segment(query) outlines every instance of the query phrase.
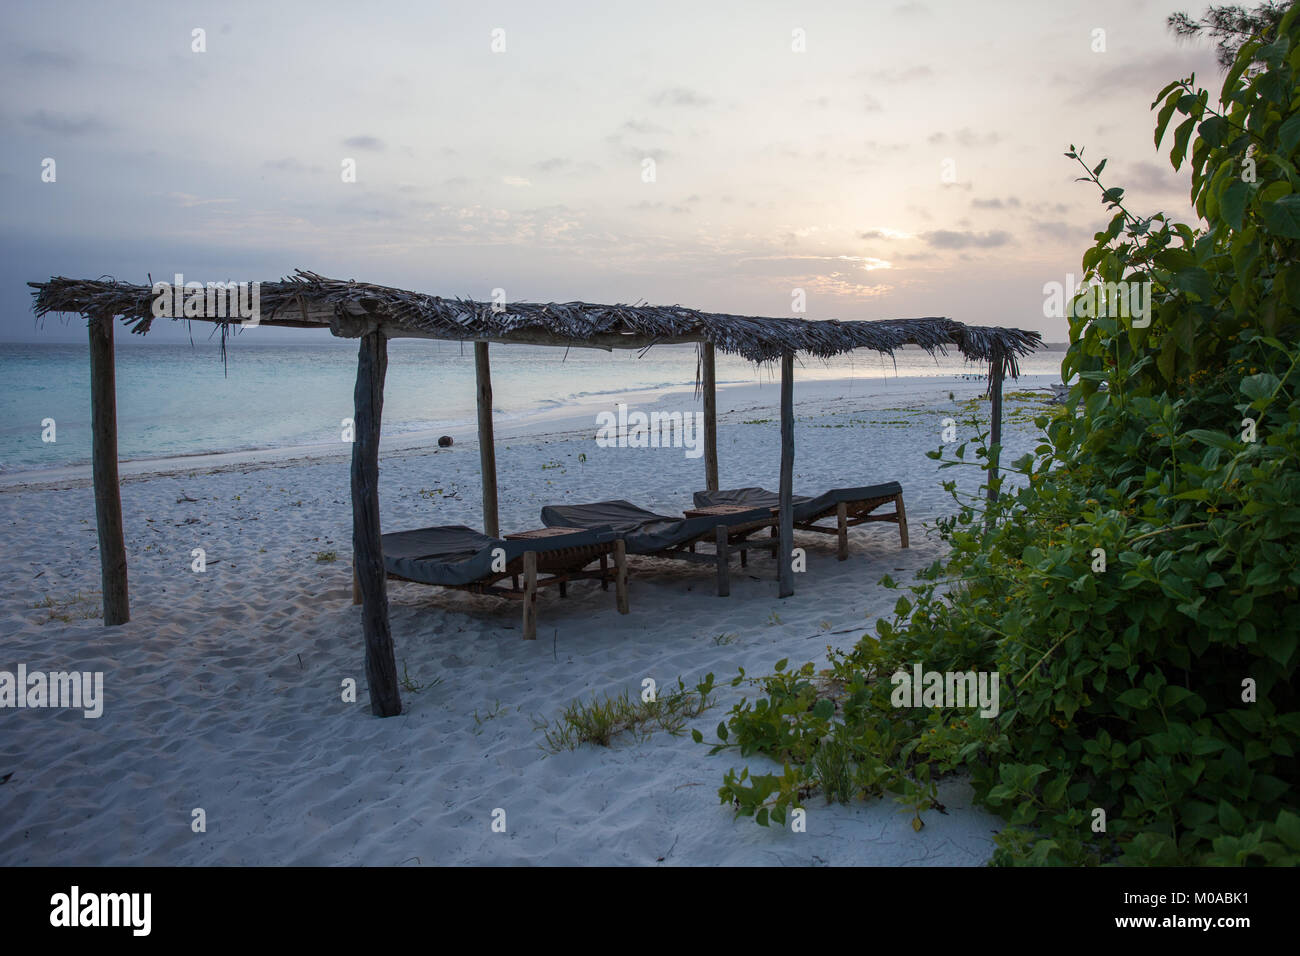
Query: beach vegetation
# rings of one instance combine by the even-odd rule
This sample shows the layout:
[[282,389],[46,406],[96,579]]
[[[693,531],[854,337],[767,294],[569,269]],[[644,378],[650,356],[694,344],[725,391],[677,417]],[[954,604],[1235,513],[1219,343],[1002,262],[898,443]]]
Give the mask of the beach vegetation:
[[[830,801],[893,795],[920,825],[938,805],[938,780],[951,772],[967,774],[979,803],[1004,817],[993,864],[1290,865],[1300,864],[1298,662],[1300,654],[1300,373],[1300,7],[1292,5],[1270,33],[1240,43],[1217,98],[1190,77],[1172,82],[1157,96],[1155,141],[1175,170],[1187,169],[1199,224],[1187,224],[1163,213],[1138,214],[1080,147],[1066,152],[1111,216],[1082,257],[1086,282],[1151,282],[1153,300],[1146,316],[1072,315],[1062,374],[1071,387],[1064,405],[1037,418],[1042,437],[1034,451],[1006,464],[983,431],[960,458],[947,446],[930,453],[942,468],[983,469],[984,488],[945,483],[956,509],[937,524],[952,552],[907,585],[884,579],[899,595],[892,614],[852,648],[829,652],[829,667],[776,665],[772,675],[735,678],[755,688],[718,726],[714,752],[732,752],[746,764],[726,772],[718,796],[739,814],[777,825],[817,792]],[[973,708],[893,706],[890,676],[918,665],[937,671],[988,671],[1002,676],[1002,704],[997,715],[982,719]]]
[[46,595],[32,605],[33,609],[45,611],[47,616],[39,623],[46,624],[56,621],[64,623],[102,618],[102,592],[96,589],[84,592],[79,590],[71,595],[64,596]]
[[633,699],[627,690],[614,697],[593,695],[588,701],[573,701],[554,722],[544,727],[544,749],[552,753],[575,749],[585,743],[608,747],[619,737],[626,735],[637,741],[645,740],[656,730],[663,730],[674,736],[684,734],[686,723],[714,706],[714,677],[711,672],[693,688],[687,688],[680,676],[675,687],[647,698],[645,694]]

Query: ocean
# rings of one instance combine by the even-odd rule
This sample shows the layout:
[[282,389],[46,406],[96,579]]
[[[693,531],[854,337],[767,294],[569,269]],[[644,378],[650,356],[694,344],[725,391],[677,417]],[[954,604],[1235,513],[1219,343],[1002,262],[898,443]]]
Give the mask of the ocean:
[[[352,416],[357,345],[347,339],[277,344],[241,342],[237,335],[228,342],[225,367],[216,341],[179,344],[117,343],[116,356],[120,460],[146,459],[338,442],[341,420]],[[85,345],[0,343],[0,474],[88,463],[91,452],[88,349]],[[637,391],[694,387],[697,349],[689,346],[656,346],[645,353],[522,346],[492,347],[494,410],[498,423],[523,422],[531,415],[578,402]],[[473,349],[470,344],[406,339],[390,341],[383,425],[384,436],[431,430],[464,431],[476,418]],[[796,367],[796,382],[807,379],[936,377],[957,380],[983,376],[984,367],[964,363],[959,356],[933,358],[920,349],[905,349],[893,359],[870,352],[853,353],[826,361],[804,358]],[[775,369],[718,353],[718,385],[774,381]],[[1064,348],[1047,348],[1021,363],[1025,374],[1058,374]],[[42,440],[46,419],[54,419],[54,442]]]

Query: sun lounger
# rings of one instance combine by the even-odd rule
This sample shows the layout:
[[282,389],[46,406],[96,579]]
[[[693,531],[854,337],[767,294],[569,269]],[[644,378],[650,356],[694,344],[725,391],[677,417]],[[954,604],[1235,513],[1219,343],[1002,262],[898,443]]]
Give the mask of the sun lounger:
[[[658,514],[621,500],[585,504],[545,506],[541,513],[542,522],[549,527],[559,526],[589,528],[602,526],[609,527],[625,542],[627,553],[715,565],[717,570],[717,590],[720,597],[729,594],[729,560],[731,552],[739,552],[743,557],[750,548],[775,552],[777,545],[774,539],[752,540],[748,536],[761,529],[774,527],[775,520],[770,509],[763,507],[692,517],[677,517]],[[712,541],[716,550],[711,554],[696,554],[696,544]]]
[[[848,554],[847,528],[869,522],[892,522],[898,525],[902,549],[910,546],[901,485],[894,481],[879,485],[853,488],[833,489],[815,497],[791,496],[794,527],[801,530],[836,535],[838,539],[838,559],[845,560]],[[757,487],[697,492],[693,496],[697,506],[724,505],[777,508],[780,499],[776,493]],[[892,501],[896,505],[893,513],[871,514],[879,507]],[[834,526],[821,525],[816,522],[832,516],[837,520]]]
[[[597,579],[606,590],[611,576],[615,581],[619,613],[628,613],[625,564],[622,543],[611,528],[598,526],[579,529],[546,529],[495,539],[465,526],[443,526],[382,534],[386,578],[523,600],[523,637],[528,640],[536,637],[536,595],[539,587],[557,584],[564,595],[568,580]],[[599,559],[600,570],[583,570]],[[508,577],[512,583],[509,588],[497,584]],[[612,574],[608,566],[611,554],[615,560]],[[360,602],[354,579],[354,603]]]

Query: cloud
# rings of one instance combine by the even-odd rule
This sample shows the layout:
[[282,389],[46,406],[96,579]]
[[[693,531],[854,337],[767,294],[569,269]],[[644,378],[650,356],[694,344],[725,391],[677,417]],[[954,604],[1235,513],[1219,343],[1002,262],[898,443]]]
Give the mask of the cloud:
[[237,201],[231,198],[219,198],[205,199],[184,192],[171,192],[168,197],[184,208],[190,208],[207,205],[222,204],[231,204]]
[[883,110],[883,104],[874,96],[868,94],[863,97],[863,107],[866,112],[879,112]]
[[886,227],[881,227],[875,229],[859,233],[858,238],[866,240],[885,240],[908,239],[914,238],[912,234]]
[[973,199],[971,203],[973,208],[988,209],[1019,208],[1021,203],[1018,198],[1013,196],[1004,200],[999,198],[982,199],[978,198]]
[[920,234],[920,238],[934,248],[958,250],[969,248],[991,248],[1005,245],[1012,241],[1011,235],[1005,231],[997,230],[981,234],[974,232],[963,232],[948,230],[935,230]]
[[1191,188],[1186,173],[1177,173],[1170,167],[1147,161],[1141,161],[1123,168],[1116,177],[1116,184],[1126,187],[1150,191],[1178,193],[1186,195]]
[[1048,221],[1035,221],[1031,223],[1031,228],[1038,234],[1062,241],[1090,240],[1097,230],[1083,226],[1079,226],[1056,220]]
[[527,179],[522,177],[512,176],[506,176],[501,178],[503,184],[514,187],[529,187],[533,184]]
[[551,172],[567,168],[572,165],[572,160],[561,157],[554,157],[531,164],[532,168],[540,172]]
[[347,139],[343,140],[343,145],[350,148],[375,151],[381,151],[385,148],[383,142],[375,137],[367,135],[348,137]]
[[79,135],[104,132],[112,129],[94,116],[87,114],[77,117],[70,116],[41,109],[24,117],[24,122],[28,125],[47,133],[67,135]]
[[966,128],[956,131],[955,138],[958,144],[966,148],[974,148],[994,145],[1000,141],[1000,136],[995,130],[982,133]]
[[18,55],[18,60],[24,67],[40,69],[53,69],[63,71],[69,71],[77,69],[80,64],[78,60],[69,54],[61,52],[34,48],[28,48]]
[[922,3],[911,0],[894,8],[891,12],[896,16],[913,17],[926,16],[930,14],[930,8]]
[[706,106],[712,103],[711,99],[686,87],[672,87],[655,94],[651,101],[655,106],[698,107]]
[[625,131],[640,135],[658,135],[665,134],[669,132],[666,128],[651,122],[636,120],[629,120],[624,122],[620,128],[620,131]]
[[923,65],[915,65],[910,67],[899,69],[885,69],[869,71],[866,75],[875,82],[887,85],[896,85],[910,83],[931,78],[935,75],[930,67]]

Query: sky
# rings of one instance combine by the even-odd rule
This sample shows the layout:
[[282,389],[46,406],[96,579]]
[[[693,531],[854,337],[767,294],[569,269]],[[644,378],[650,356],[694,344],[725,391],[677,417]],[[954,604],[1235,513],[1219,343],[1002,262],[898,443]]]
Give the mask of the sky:
[[[1080,257],[1110,216],[1064,151],[1074,143],[1092,166],[1106,156],[1105,184],[1124,187],[1132,210],[1190,218],[1188,170],[1176,174],[1153,145],[1151,101],[1165,83],[1194,72],[1216,95],[1222,78],[1209,44],[1178,41],[1164,22],[1177,9],[1201,15],[1204,5],[1152,0],[849,0],[845,2],[658,2],[76,3],[4,3],[0,66],[0,341],[81,342],[86,336],[80,319],[34,321],[27,284],[54,275],[200,281],[276,279],[300,269],[447,296],[528,301],[646,302],[741,314],[858,320],[934,316],[1041,331],[1049,342],[1067,339],[1065,320],[1044,317],[1044,284],[1080,274]],[[184,324],[158,323],[149,340],[186,341]],[[317,334],[260,328],[269,341]]]

